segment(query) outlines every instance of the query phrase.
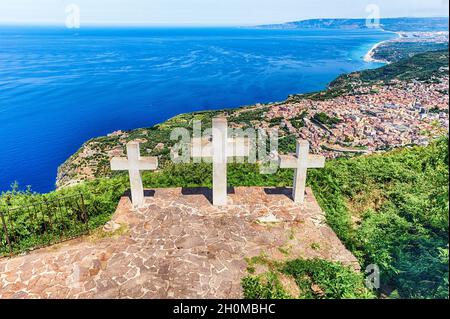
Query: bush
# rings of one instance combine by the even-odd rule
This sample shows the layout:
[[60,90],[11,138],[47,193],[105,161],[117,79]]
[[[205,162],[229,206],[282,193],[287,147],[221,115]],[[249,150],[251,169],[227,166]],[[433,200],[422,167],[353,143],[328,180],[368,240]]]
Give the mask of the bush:
[[276,273],[272,272],[263,275],[257,276],[248,276],[243,278],[241,283],[244,291],[244,299],[290,299],[294,298],[285,292],[278,278]]
[[[76,236],[85,231],[85,226],[79,221],[80,215],[80,200],[75,198],[82,193],[88,218],[88,229],[95,229],[109,221],[116,208],[118,201],[128,187],[127,177],[119,177],[114,179],[100,179],[46,194],[33,193],[29,190],[22,192],[17,190],[16,184],[11,191],[2,193],[0,197],[0,209],[15,208],[8,216],[8,233],[14,240],[13,248],[15,252],[22,252],[57,241],[62,232],[66,238]],[[0,255],[9,253],[9,249],[2,231],[0,231]],[[59,205],[52,205],[54,200],[68,197],[72,197],[63,204],[65,208],[61,209]],[[44,203],[48,201],[51,205],[38,205],[29,211],[26,207],[35,203]],[[48,226],[52,223],[52,227]]]
[[449,183],[448,166],[448,137],[426,147],[415,147],[410,149],[398,150],[385,154],[329,162],[324,170],[311,171],[309,180],[319,203],[326,213],[327,221],[346,245],[359,259],[362,265],[377,264],[381,270],[381,281],[384,286],[394,287],[401,298],[448,298],[448,279],[449,265],[448,254],[449,198],[448,187]]
[[[317,259],[309,260],[297,259],[277,266],[267,273],[260,275],[251,275],[243,278],[242,283],[245,298],[250,299],[287,299],[291,298],[308,299],[368,299],[376,297],[370,290],[365,287],[364,276],[341,264]],[[290,296],[283,287],[277,275],[282,274],[290,277],[294,279],[299,289],[299,296]]]
[[331,117],[329,116],[325,113],[321,112],[314,115],[313,120],[314,120],[326,126],[332,127],[342,122],[343,121],[336,117]]

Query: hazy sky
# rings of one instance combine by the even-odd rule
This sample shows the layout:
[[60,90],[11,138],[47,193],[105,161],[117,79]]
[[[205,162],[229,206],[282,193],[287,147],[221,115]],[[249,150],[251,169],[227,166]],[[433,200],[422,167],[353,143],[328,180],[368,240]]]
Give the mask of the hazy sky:
[[59,24],[64,25],[67,15],[65,8],[74,2],[80,9],[80,21],[82,25],[213,25],[248,25],[283,22],[312,18],[358,18],[367,16],[366,9],[367,4],[375,4],[379,6],[382,17],[417,16],[448,16],[448,6],[449,0],[0,0],[0,24]]

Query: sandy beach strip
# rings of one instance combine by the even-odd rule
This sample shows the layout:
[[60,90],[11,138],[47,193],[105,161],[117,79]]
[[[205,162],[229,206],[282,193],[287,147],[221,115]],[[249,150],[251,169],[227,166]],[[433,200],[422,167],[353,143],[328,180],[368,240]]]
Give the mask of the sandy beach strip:
[[387,63],[387,61],[383,60],[378,60],[374,58],[375,51],[378,47],[387,42],[392,41],[390,40],[386,40],[388,41],[383,41],[376,44],[370,49],[364,57],[364,61],[369,63],[370,62],[376,62]]
[[369,63],[371,62],[380,63],[384,63],[389,64],[390,62],[386,60],[382,60],[376,59],[374,57],[376,49],[382,45],[386,43],[392,42],[397,40],[402,37],[401,34],[402,33],[396,32],[393,33],[397,34],[398,38],[386,40],[380,42],[374,45],[367,53],[364,57],[364,61]]

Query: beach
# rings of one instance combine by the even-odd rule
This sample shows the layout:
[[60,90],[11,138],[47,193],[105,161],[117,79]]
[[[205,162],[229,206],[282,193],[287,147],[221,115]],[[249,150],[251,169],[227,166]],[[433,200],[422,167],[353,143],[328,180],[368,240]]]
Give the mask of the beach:
[[378,43],[373,46],[367,53],[364,57],[364,61],[368,63],[381,63],[390,64],[390,62],[386,60],[380,59],[375,59],[374,56],[377,49],[382,45],[390,42],[395,41],[399,38],[402,38],[401,33],[397,32],[393,32],[399,37],[395,39],[393,39],[385,40]]
[[392,40],[386,40],[388,41],[383,41],[376,44],[370,49],[364,57],[364,61],[370,63],[389,63],[388,61],[384,60],[375,59],[374,56],[377,48],[386,43],[390,42]]

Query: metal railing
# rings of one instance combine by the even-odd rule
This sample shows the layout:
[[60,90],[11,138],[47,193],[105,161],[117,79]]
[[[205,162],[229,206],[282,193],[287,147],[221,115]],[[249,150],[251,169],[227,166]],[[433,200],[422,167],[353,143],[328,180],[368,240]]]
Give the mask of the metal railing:
[[9,207],[0,207],[0,255],[13,255],[58,243],[78,237],[89,232],[88,217],[83,196],[81,193],[76,195],[61,197],[38,202],[25,206],[11,208]]

